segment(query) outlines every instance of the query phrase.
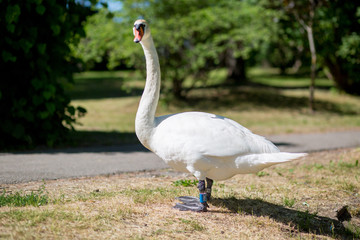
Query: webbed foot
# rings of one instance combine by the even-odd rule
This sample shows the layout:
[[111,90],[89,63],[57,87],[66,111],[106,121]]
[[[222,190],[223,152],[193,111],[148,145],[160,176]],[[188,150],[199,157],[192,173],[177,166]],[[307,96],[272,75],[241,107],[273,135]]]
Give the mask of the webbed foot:
[[206,202],[202,203],[201,204],[199,198],[188,196],[183,196],[181,197],[175,198],[183,203],[175,203],[177,204],[173,207],[176,209],[178,209],[181,211],[189,211],[202,212],[206,212],[209,206]]

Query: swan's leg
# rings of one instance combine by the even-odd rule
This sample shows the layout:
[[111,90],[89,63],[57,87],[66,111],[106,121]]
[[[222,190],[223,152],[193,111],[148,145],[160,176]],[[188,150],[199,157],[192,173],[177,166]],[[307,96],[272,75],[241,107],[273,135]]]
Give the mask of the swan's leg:
[[211,194],[212,190],[213,180],[208,178],[206,178],[207,185],[206,190],[206,195],[208,202],[211,198]]
[[198,187],[200,195],[199,198],[201,204],[203,204],[205,209],[210,206],[207,203],[207,197],[205,185],[205,180],[199,180]]
[[199,180],[197,188],[198,188],[200,193],[205,193],[205,180]]

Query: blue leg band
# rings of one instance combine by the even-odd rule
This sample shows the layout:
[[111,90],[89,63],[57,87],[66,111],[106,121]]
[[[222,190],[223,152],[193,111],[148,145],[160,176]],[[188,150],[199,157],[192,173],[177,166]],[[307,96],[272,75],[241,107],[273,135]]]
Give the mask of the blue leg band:
[[201,203],[206,203],[207,201],[206,197],[206,193],[200,193],[200,198],[199,196],[200,202]]

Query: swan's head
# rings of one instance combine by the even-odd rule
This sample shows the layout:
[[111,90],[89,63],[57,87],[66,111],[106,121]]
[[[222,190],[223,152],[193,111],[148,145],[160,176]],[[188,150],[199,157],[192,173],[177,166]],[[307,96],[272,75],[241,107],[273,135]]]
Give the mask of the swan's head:
[[137,20],[136,20],[134,24],[133,31],[135,38],[134,37],[134,42],[137,43],[141,42],[142,40],[147,38],[150,34],[150,30],[148,24],[145,20],[141,19]]

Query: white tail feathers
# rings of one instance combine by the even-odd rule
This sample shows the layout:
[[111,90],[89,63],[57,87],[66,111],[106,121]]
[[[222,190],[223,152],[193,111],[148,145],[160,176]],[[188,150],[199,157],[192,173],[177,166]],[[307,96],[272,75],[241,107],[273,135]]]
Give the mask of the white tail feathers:
[[284,152],[280,152],[278,153],[262,154],[267,156],[264,156],[264,163],[268,163],[266,162],[273,163],[280,163],[289,161],[294,160],[298,158],[303,157],[307,155],[307,153],[292,153]]
[[252,154],[239,157],[235,160],[235,163],[238,170],[240,170],[240,173],[255,173],[263,169],[271,166],[277,164],[286,162],[297,159],[303,157],[307,155],[306,153],[292,153],[282,152],[279,152],[275,153],[270,153]]

